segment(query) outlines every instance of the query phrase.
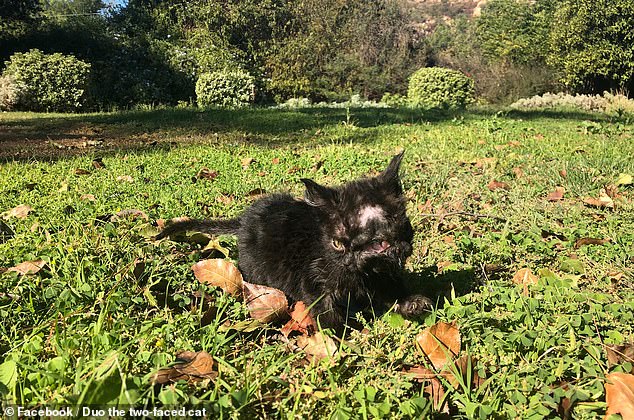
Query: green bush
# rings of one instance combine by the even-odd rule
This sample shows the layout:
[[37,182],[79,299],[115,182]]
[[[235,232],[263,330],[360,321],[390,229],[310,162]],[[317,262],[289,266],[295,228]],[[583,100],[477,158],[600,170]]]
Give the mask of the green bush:
[[59,53],[51,54],[45,54],[35,48],[26,53],[16,53],[7,61],[3,76],[10,77],[20,88],[20,97],[15,105],[15,109],[34,111],[77,111],[83,104],[90,71],[90,64],[84,62],[71,55],[64,55]]
[[474,83],[472,79],[457,71],[438,67],[421,68],[413,74],[410,78],[408,90],[408,100],[412,106],[427,108],[454,109],[461,109],[467,107],[465,106],[474,101]]
[[197,102],[200,107],[220,106],[223,107],[238,107],[247,105],[253,102],[255,97],[255,82],[253,76],[243,70],[217,71],[215,72],[201,74],[197,80],[196,87]]

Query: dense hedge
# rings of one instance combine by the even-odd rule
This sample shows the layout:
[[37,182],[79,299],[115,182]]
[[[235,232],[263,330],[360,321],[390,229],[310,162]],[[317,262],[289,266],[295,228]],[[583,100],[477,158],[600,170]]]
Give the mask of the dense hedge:
[[197,80],[196,87],[197,102],[200,107],[211,107],[215,106],[226,107],[238,107],[247,105],[253,102],[255,98],[255,80],[250,74],[242,70],[226,70],[222,71],[201,74]]
[[474,101],[475,90],[474,83],[472,79],[457,71],[444,68],[434,67],[423,68],[415,72],[410,78],[408,90],[408,98],[410,105],[425,108],[460,109]]
[[2,76],[11,78],[19,89],[19,97],[14,107],[19,110],[38,111],[56,111],[63,112],[79,110],[84,103],[85,93],[91,66],[71,55],[64,55],[59,53],[45,54],[35,48],[28,52],[13,54],[7,62]]

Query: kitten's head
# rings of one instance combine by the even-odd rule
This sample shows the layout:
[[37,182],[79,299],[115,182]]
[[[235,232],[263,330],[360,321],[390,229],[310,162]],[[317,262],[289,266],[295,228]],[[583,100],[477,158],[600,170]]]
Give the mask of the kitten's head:
[[392,271],[401,269],[412,250],[413,229],[406,214],[405,203],[399,173],[399,168],[403,156],[403,152],[393,157],[387,168],[375,177],[359,179],[335,188],[326,187],[308,179],[302,179],[306,187],[304,199],[307,203],[320,209],[326,217],[327,222],[323,228],[323,245],[330,256],[351,269],[368,273],[373,272],[379,273]]

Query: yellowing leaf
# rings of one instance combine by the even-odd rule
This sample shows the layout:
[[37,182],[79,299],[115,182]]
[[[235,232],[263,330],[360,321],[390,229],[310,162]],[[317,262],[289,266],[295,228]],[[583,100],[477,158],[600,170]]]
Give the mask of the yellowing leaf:
[[607,194],[606,190],[602,188],[600,191],[598,198],[586,197],[588,198],[583,199],[583,203],[587,205],[592,207],[605,208],[614,208],[614,202],[611,197]]
[[620,372],[614,372],[607,375],[605,384],[607,411],[605,417],[607,419],[613,414],[620,414],[623,419],[634,419],[634,375]]
[[133,183],[134,181],[134,179],[129,175],[123,175],[121,176],[117,176],[116,179],[118,182],[122,182]]
[[255,163],[255,159],[250,157],[245,158],[241,159],[241,166],[244,168],[242,169],[247,169],[254,161]]
[[450,360],[459,353],[461,345],[461,339],[459,331],[455,322],[449,323],[440,322],[424,330],[416,336],[416,340],[423,355],[425,355],[436,369],[441,369]]
[[288,302],[284,293],[280,290],[262,285],[253,284],[243,281],[242,283],[244,300],[247,305],[251,317],[265,323],[275,321],[288,316]]
[[621,173],[615,183],[617,186],[620,185],[632,185],[634,181],[633,176],[629,174]]
[[208,284],[217,287],[234,296],[239,296],[242,291],[242,287],[243,279],[241,274],[234,264],[229,261],[222,259],[207,259],[199,262],[193,265],[192,269],[196,278],[202,283]]

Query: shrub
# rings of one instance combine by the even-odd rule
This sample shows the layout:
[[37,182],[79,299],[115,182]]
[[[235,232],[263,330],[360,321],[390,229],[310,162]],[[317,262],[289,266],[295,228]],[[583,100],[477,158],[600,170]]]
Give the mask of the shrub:
[[201,74],[197,80],[196,87],[197,102],[200,107],[218,106],[225,107],[238,107],[247,105],[253,102],[255,97],[255,82],[253,76],[242,70],[229,70],[215,72]]
[[474,101],[474,83],[472,79],[457,71],[444,68],[433,67],[419,69],[410,78],[408,92],[408,99],[411,105],[426,108],[457,109],[465,108],[470,103]]
[[2,75],[11,77],[20,88],[21,93],[15,105],[15,109],[35,111],[76,111],[83,105],[85,89],[87,85],[90,68],[90,64],[84,62],[71,55],[64,55],[59,53],[51,54],[45,54],[35,48],[26,53],[17,53],[11,56]]
[[522,110],[557,109],[574,109],[586,111],[603,112],[610,114],[615,114],[620,116],[626,114],[634,114],[634,100],[621,93],[616,93],[604,92],[603,95],[595,95],[577,94],[573,95],[564,93],[546,93],[544,95],[521,99],[512,104],[510,108]]
[[0,77],[0,111],[10,111],[14,110],[16,105],[19,101],[21,93],[20,87],[15,81],[12,76],[4,75]]
[[406,97],[397,93],[386,92],[382,97],[380,102],[390,107],[396,108],[403,107],[408,105],[408,101]]

